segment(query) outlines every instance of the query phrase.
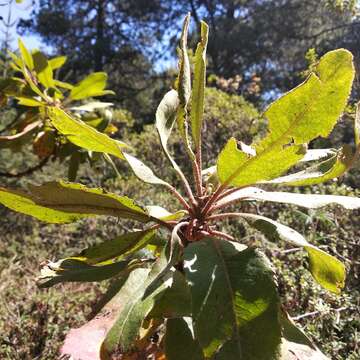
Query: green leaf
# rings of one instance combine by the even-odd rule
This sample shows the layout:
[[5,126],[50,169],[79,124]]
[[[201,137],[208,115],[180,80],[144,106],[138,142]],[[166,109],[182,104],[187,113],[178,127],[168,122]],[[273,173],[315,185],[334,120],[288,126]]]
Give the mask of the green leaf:
[[[272,270],[265,258],[256,251],[239,244],[217,239],[210,238],[199,242],[192,243],[185,248],[184,259],[185,275],[191,287],[193,322],[195,337],[199,342],[207,359],[213,355],[215,359],[227,359],[266,360],[278,358],[281,337],[280,326],[278,319],[279,307],[279,300]],[[258,345],[261,338],[261,346]]]
[[58,56],[60,57],[56,57],[49,60],[49,64],[50,64],[52,70],[55,70],[63,66],[67,59],[67,57],[65,56]]
[[305,238],[301,234],[290,228],[266,217],[252,214],[238,214],[242,217],[252,226],[263,233],[272,241],[280,239],[293,244],[304,248],[308,253],[310,265],[310,271],[316,281],[324,288],[337,294],[339,294],[344,286],[346,273],[344,264],[332,256],[314,246],[307,242]]
[[289,186],[304,186],[318,184],[341,176],[352,166],[356,156],[348,145],[344,145],[342,149],[334,156],[326,160],[299,172],[288,175],[265,182],[266,183],[277,184]]
[[167,186],[171,186],[169,184],[156,176],[150,168],[141,161],[135,157],[129,154],[125,153],[122,154],[130,166],[135,175],[141,180],[146,183],[163,185]]
[[37,74],[37,76],[42,85],[46,88],[50,88],[55,86],[53,78],[53,72],[51,67],[45,55],[40,52],[41,51],[37,51],[33,53],[34,67],[34,69]]
[[220,180],[225,185],[241,186],[250,185],[263,180],[269,180],[280,175],[301,159],[301,147],[306,143],[319,136],[327,136],[344,110],[351,88],[354,76],[353,57],[347,50],[341,49],[326,53],[320,60],[315,70],[306,81],[270,105],[264,114],[269,122],[269,133],[260,143],[255,146],[256,156],[250,156],[237,148],[235,139],[231,139],[219,156],[217,167]]
[[98,101],[94,102],[90,102],[80,106],[71,107],[71,110],[78,111],[82,111],[93,112],[94,110],[106,108],[113,106],[115,104],[108,102],[101,102]]
[[280,175],[291,167],[303,158],[306,152],[306,148],[301,145],[291,146],[284,148],[275,148],[265,152],[260,155],[251,156],[238,148],[236,139],[231,138],[219,155],[217,162],[217,172],[221,183],[234,186],[241,187],[254,184],[266,180],[270,180]]
[[158,107],[156,113],[156,121],[155,125],[159,134],[161,144],[165,153],[169,159],[172,163],[174,162],[168,150],[167,145],[169,138],[171,134],[176,117],[177,110],[180,103],[178,94],[176,90],[171,90],[165,94]]
[[172,283],[157,297],[153,308],[149,314],[148,318],[177,318],[191,316],[191,296],[190,289],[187,283],[183,274],[176,270],[172,271],[172,277],[166,280]]
[[129,147],[125,143],[112,139],[106,135],[98,131],[92,127],[86,124],[82,121],[74,118],[61,109],[54,107],[48,107],[47,110],[51,123],[59,132],[67,137],[69,141],[78,146],[90,151],[110,154],[122,159],[124,159],[121,149]]
[[176,319],[168,319],[166,323],[166,331],[164,340],[165,348],[166,360],[200,360],[204,359],[201,349],[197,341],[193,337],[192,333],[186,321],[180,317]]
[[40,220],[52,223],[64,223],[73,222],[85,217],[89,217],[99,215],[105,215],[136,220],[145,223],[151,220],[146,210],[141,207],[128,197],[115,195],[99,188],[88,188],[80,184],[61,182],[51,182],[38,186],[30,185],[30,194],[19,191],[9,190],[1,188],[0,195],[0,203],[11,209],[24,214],[32,216]]
[[245,200],[249,201],[253,200],[262,201],[266,201],[290,204],[313,209],[321,208],[322,207],[335,204],[351,210],[360,208],[360,198],[348,196],[329,195],[307,194],[303,194],[284,192],[268,192],[258,188],[253,187],[249,187],[244,189],[241,189],[223,198],[217,202],[217,206],[221,206],[232,203],[239,200]]
[[79,100],[90,97],[100,96],[108,94],[114,94],[114,92],[108,90],[104,90],[106,86],[107,78],[107,74],[103,72],[97,72],[91,74],[74,86],[71,90],[70,95],[70,99],[75,100]]
[[204,96],[206,81],[206,54],[208,38],[208,26],[205,22],[201,21],[201,39],[197,46],[195,54],[194,63],[194,79],[192,95],[191,112],[191,125],[192,133],[194,140],[196,148],[199,148],[201,139],[201,132],[203,119],[204,105]]
[[88,188],[83,185],[75,183],[69,183],[62,181],[58,182],[49,182],[39,186],[30,186],[31,193],[36,199],[37,204],[54,209],[58,209],[63,211],[74,212],[82,214],[115,216],[115,217],[132,219],[143,222],[148,222],[150,218],[146,210],[137,204],[131,199],[125,196],[119,196],[115,194],[107,192],[100,188]]
[[164,208],[159,206],[154,205],[152,206],[146,206],[146,209],[151,217],[165,221],[170,221],[179,220],[183,218],[187,213],[188,212],[184,210],[180,210],[174,213],[170,213],[169,211]]
[[193,157],[193,153],[190,145],[188,131],[188,105],[191,95],[191,72],[190,63],[188,55],[187,42],[189,24],[191,17],[189,12],[184,19],[182,32],[180,40],[179,57],[179,71],[177,81],[177,88],[180,104],[178,108],[177,115],[177,122],[180,133],[185,145],[187,151],[191,157]]
[[4,135],[0,136],[0,149],[3,148],[10,148],[14,146],[21,146],[27,143],[32,137],[34,133],[41,125],[41,121],[36,121],[29,124],[20,132],[16,134],[12,135]]
[[69,90],[71,90],[73,87],[73,85],[69,84],[70,83],[59,81],[61,80],[54,79],[54,84],[58,87],[63,88]]
[[21,39],[19,37],[18,42],[18,44],[21,56],[22,59],[24,63],[29,69],[29,70],[33,70],[34,68],[34,63],[32,55],[27,49]]
[[163,268],[167,260],[163,258],[159,258],[150,271],[143,269],[134,270],[125,284],[120,290],[113,300],[116,304],[121,304],[115,323],[107,334],[102,346],[102,353],[109,354],[117,350],[124,352],[128,351],[134,346],[134,342],[137,338],[142,324],[154,305],[155,298],[160,292],[164,290],[165,286],[158,288],[146,297],[144,297],[145,288],[150,284]]
[[148,285],[143,296],[147,296],[152,293],[158,288],[168,279],[170,272],[171,268],[178,263],[181,257],[182,249],[183,248],[181,240],[178,234],[179,229],[184,224],[178,223],[180,224],[176,225],[172,231],[171,238],[167,243],[162,252],[161,257],[167,260],[162,269],[159,269],[158,275],[154,278],[152,282]]
[[72,257],[74,259],[79,260],[85,263],[90,265],[105,261],[112,259],[116,257],[122,256],[122,257],[139,250],[146,246],[153,238],[156,234],[156,230],[152,229],[146,230],[133,232],[122,235],[112,240],[109,240],[97,245],[95,245],[82,251],[79,255]]
[[48,262],[41,270],[41,274],[38,279],[38,286],[43,288],[52,286],[59,283],[70,282],[92,282],[106,280],[128,270],[129,261],[122,261],[113,263],[90,265],[76,258],[67,258],[54,262]]
[[18,104],[21,105],[32,107],[38,107],[46,105],[44,104],[40,101],[33,98],[27,97],[16,97],[17,101],[18,99]]
[[[329,360],[311,341],[304,333],[301,329],[299,329],[289,317],[285,312],[281,316],[281,320],[283,336],[282,353],[281,360]],[[295,359],[294,354],[296,354],[296,358]]]
[[30,215],[42,221],[53,223],[68,223],[76,221],[87,216],[87,215],[74,212],[69,212],[51,208],[37,204],[35,199],[32,196],[20,191],[11,190],[0,188],[0,203],[5,206],[15,211],[19,212],[23,214]]

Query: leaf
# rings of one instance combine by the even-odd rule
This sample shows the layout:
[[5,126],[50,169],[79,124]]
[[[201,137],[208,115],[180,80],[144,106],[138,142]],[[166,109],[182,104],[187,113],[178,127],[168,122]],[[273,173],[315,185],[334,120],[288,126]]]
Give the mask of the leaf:
[[283,336],[282,353],[281,360],[329,360],[311,341],[294,323],[284,311],[281,317],[281,321],[283,332]]
[[192,95],[191,112],[191,125],[192,133],[194,140],[196,148],[199,148],[201,139],[201,132],[203,119],[204,105],[204,96],[206,81],[206,54],[208,38],[208,26],[205,22],[201,21],[200,25],[201,33],[201,37],[200,41],[197,46],[194,62],[195,62],[194,69],[194,79]]
[[168,278],[171,268],[179,262],[181,255],[183,246],[180,238],[178,234],[179,229],[184,225],[180,223],[174,227],[172,231],[171,238],[167,243],[162,252],[161,257],[167,260],[162,269],[159,269],[158,274],[149,284],[146,289],[144,295],[145,297],[152,293],[164,283]]
[[70,83],[59,81],[61,80],[54,79],[54,84],[58,87],[63,88],[69,90],[71,90],[73,87],[73,85],[69,84]]
[[217,162],[217,172],[221,183],[238,187],[242,187],[266,180],[270,180],[280,175],[291,167],[303,158],[306,152],[306,148],[301,145],[291,146],[284,148],[277,148],[264,152],[260,155],[250,156],[243,151],[238,149],[236,139],[231,138],[224,147],[219,156]]
[[156,176],[150,168],[141,161],[135,157],[127,153],[123,153],[123,155],[126,160],[130,166],[135,175],[141,180],[146,183],[163,185],[167,186],[171,186],[169,184]]
[[188,118],[187,120],[188,112],[188,105],[191,95],[191,72],[190,63],[188,55],[187,42],[189,24],[191,17],[189,12],[184,19],[182,32],[180,40],[179,57],[179,71],[177,81],[177,88],[180,104],[177,111],[177,122],[180,133],[185,145],[187,151],[191,157],[193,157],[193,153],[190,145],[188,133]]
[[35,197],[38,204],[43,206],[64,211],[93,215],[105,215],[131,219],[143,222],[148,222],[150,218],[145,209],[136,204],[135,201],[125,196],[119,196],[115,194],[107,192],[100,188],[89,188],[83,185],[75,183],[69,183],[61,181],[59,182],[49,182],[39,186],[30,186],[31,194]]
[[305,155],[301,160],[301,162],[304,162],[313,161],[325,158],[336,156],[337,151],[335,149],[329,148],[331,149],[313,149],[307,150],[306,154]]
[[48,61],[50,65],[52,70],[55,70],[63,66],[67,59],[67,57],[65,56],[60,56],[53,58]]
[[31,196],[23,192],[19,191],[11,190],[0,188],[0,203],[8,208],[21,213],[32,216],[42,221],[53,223],[68,223],[77,221],[82,218],[86,217],[87,215],[78,213],[52,209],[48,207],[42,206],[36,203],[35,199]]
[[354,209],[360,208],[360,198],[348,196],[328,195],[306,194],[301,194],[285,192],[268,192],[258,188],[253,187],[249,187],[244,189],[241,189],[223,198],[217,202],[217,206],[221,206],[232,203],[238,200],[249,200],[266,201],[296,205],[301,207],[315,209],[334,204],[339,205],[347,209],[353,210]]
[[94,110],[106,108],[113,106],[115,104],[108,102],[90,102],[80,106],[71,107],[71,110],[78,111],[82,111],[93,112]]
[[10,190],[1,188],[0,193],[0,203],[11,209],[24,214],[32,216],[40,220],[52,223],[64,223],[73,222],[85,217],[89,217],[97,215],[105,215],[136,220],[145,223],[151,220],[146,210],[139,206],[130,198],[106,192],[99,188],[88,188],[80,184],[61,182],[49,182],[39,186],[30,185],[30,194],[19,191]]
[[97,245],[95,245],[82,251],[79,255],[72,257],[74,259],[79,260],[85,263],[90,265],[105,261],[112,259],[116,257],[123,256],[137,251],[144,247],[152,240],[156,233],[156,229],[147,229],[147,230],[131,232],[120,236],[112,240],[109,240]]
[[186,321],[180,317],[176,319],[171,319],[167,320],[166,325],[166,331],[164,340],[165,346],[165,352],[167,360],[200,360],[204,359],[201,349],[197,341],[193,337],[192,333]]
[[18,99],[18,104],[21,105],[32,107],[37,107],[46,105],[44,104],[40,101],[30,97],[26,97],[22,96],[20,97],[16,97],[17,101]]
[[36,121],[31,123],[24,127],[24,129],[20,132],[14,135],[4,135],[0,136],[0,149],[3,148],[8,148],[14,146],[20,146],[28,142],[29,140],[40,125],[42,124],[41,121]]
[[269,106],[264,115],[269,120],[269,133],[255,148],[257,156],[249,157],[237,149],[235,139],[231,139],[221,153],[217,164],[220,181],[225,185],[241,186],[250,185],[263,180],[270,180],[284,172],[301,159],[301,146],[319,136],[327,137],[346,106],[347,100],[350,93],[354,76],[353,57],[347,50],[340,49],[326,53],[320,60],[315,70],[306,81],[286,94]]
[[157,288],[154,292],[144,297],[145,288],[156,278],[163,267],[166,260],[162,256],[154,265],[149,273],[139,272],[134,274],[137,270],[133,271],[125,285],[120,290],[113,301],[121,305],[121,309],[117,313],[116,320],[108,333],[102,345],[102,353],[107,355],[117,350],[124,352],[128,351],[134,346],[134,342],[137,338],[142,324],[144,320],[153,307],[156,296],[163,290],[165,286]]
[[180,104],[179,98],[178,94],[176,90],[171,90],[165,94],[158,107],[156,113],[156,120],[155,125],[159,134],[161,144],[164,152],[174,168],[177,172],[182,174],[181,170],[172,157],[168,149],[167,144],[172,131],[173,127],[175,121],[178,108]]
[[164,208],[159,206],[154,205],[152,206],[146,206],[146,209],[151,217],[165,221],[170,221],[179,220],[183,218],[187,213],[188,212],[184,210],[180,210],[174,213],[170,213],[169,211]]
[[280,239],[293,244],[304,248],[308,253],[310,264],[310,271],[314,278],[321,286],[330,291],[339,294],[344,286],[346,273],[345,270],[345,266],[337,259],[307,242],[305,238],[301,234],[290,228],[266,217],[252,214],[238,214],[242,217],[252,226],[263,233],[272,241]]
[[69,97],[73,100],[80,100],[85,98],[92,97],[100,96],[108,94],[114,94],[114,92],[108,90],[104,90],[106,86],[107,78],[107,74],[103,72],[97,72],[89,75],[84,79],[74,86],[71,90]]
[[41,269],[41,273],[38,279],[38,284],[40,288],[50,287],[58,283],[73,282],[90,282],[106,280],[115,276],[123,272],[128,269],[129,261],[121,261],[113,263],[90,265],[80,259],[74,258],[67,258],[54,262],[49,262]]
[[32,55],[27,49],[21,39],[19,37],[18,42],[18,44],[22,60],[23,60],[25,65],[30,69],[28,70],[33,70],[34,68],[34,63]]
[[70,356],[75,359],[88,360],[100,360],[105,358],[100,356],[101,345],[107,333],[115,321],[118,313],[120,312],[125,304],[122,302],[123,298],[119,296],[115,296],[119,291],[123,293],[126,291],[130,291],[132,284],[136,283],[137,279],[141,279],[147,276],[149,270],[140,268],[131,272],[128,278],[121,279],[116,283],[116,287],[111,289],[110,299],[105,299],[105,305],[97,316],[95,317],[89,322],[77,329],[71,329],[67,335],[64,344],[61,349],[61,356]]
[[33,53],[34,65],[34,69],[37,74],[37,76],[42,85],[46,88],[50,88],[55,86],[53,79],[53,72],[51,67],[47,60],[46,56],[39,51],[37,51]]
[[122,159],[124,159],[121,149],[124,148],[128,148],[129,146],[122,142],[112,139],[106,135],[98,131],[92,127],[86,124],[82,121],[74,118],[61,109],[54,107],[48,107],[47,110],[51,123],[59,132],[67,137],[69,141],[78,146],[90,151],[110,154]]
[[[198,242],[192,243],[185,248],[184,259],[185,275],[191,287],[193,322],[195,337],[199,342],[206,358],[216,355],[212,359],[232,359],[261,360],[276,359],[279,351],[281,333],[278,318],[279,302],[272,270],[263,256],[254,250],[237,243],[211,238]],[[259,346],[259,339],[261,339],[261,346]]]
[[191,296],[190,289],[187,283],[183,274],[176,270],[172,271],[172,277],[167,280],[167,285],[169,281],[169,286],[162,292],[156,298],[154,306],[148,316],[150,318],[178,318],[182,317],[191,316]]
[[265,182],[263,183],[279,184],[289,186],[304,186],[318,184],[342,176],[352,165],[357,155],[353,153],[350,146],[344,145],[342,149],[334,156],[326,160],[299,172],[291,174]]

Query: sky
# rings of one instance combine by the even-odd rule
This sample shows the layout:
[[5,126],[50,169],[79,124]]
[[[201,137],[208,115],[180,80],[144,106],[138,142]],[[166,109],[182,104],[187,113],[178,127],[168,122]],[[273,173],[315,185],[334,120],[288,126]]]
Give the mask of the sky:
[[[12,2],[11,9],[11,23],[15,22],[16,23],[22,18],[26,19],[30,18],[32,7],[33,0],[23,0],[22,4],[18,4],[14,1]],[[21,36],[21,37],[28,48],[31,49],[44,47],[41,43],[40,38],[34,35],[30,35],[28,36]],[[17,40],[20,36],[16,30],[16,24],[11,29],[11,47],[13,50],[17,48]],[[0,6],[0,15],[6,22],[7,20],[9,11],[9,7],[5,5],[6,6]],[[0,21],[0,43],[2,43],[4,39],[5,34],[4,33],[5,30],[3,21]],[[8,0],[0,0],[0,5],[8,3]]]

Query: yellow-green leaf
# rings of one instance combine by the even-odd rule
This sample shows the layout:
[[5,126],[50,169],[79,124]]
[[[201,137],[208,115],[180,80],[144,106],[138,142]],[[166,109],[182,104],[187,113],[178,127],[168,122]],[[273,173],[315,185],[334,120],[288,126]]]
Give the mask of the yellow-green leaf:
[[121,149],[124,148],[130,148],[125,143],[115,140],[91,127],[79,119],[75,119],[63,110],[55,107],[48,107],[47,110],[50,120],[53,125],[59,132],[67,137],[69,141],[82,148],[91,151],[110,154],[122,159],[124,159]]
[[206,54],[208,38],[208,26],[205,22],[201,21],[201,39],[197,46],[196,53],[195,51],[194,80],[192,93],[191,108],[191,128],[196,148],[200,147],[201,135],[201,131],[203,118],[204,106],[204,96],[206,81]]
[[18,44],[21,56],[22,59],[24,63],[29,69],[29,70],[33,70],[34,68],[34,63],[32,55],[25,46],[21,39],[19,37],[18,42]]
[[115,94],[109,90],[104,90],[106,86],[107,80],[107,74],[103,72],[97,72],[91,74],[74,86],[71,90],[70,95],[70,99],[74,100],[78,100],[90,97],[100,96],[108,94]]
[[51,67],[45,55],[39,51],[35,51],[33,54],[34,65],[34,69],[40,82],[45,88],[49,88],[54,87],[53,72]]
[[67,57],[65,56],[58,56],[60,57],[56,57],[49,60],[49,63],[53,71],[63,66],[67,59]]

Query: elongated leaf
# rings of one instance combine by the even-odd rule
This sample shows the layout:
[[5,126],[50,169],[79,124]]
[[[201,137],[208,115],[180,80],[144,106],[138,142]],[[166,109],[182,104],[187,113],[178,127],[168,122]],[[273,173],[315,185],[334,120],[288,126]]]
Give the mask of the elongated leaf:
[[64,223],[73,222],[85,217],[89,217],[97,215],[104,215],[132,219],[142,222],[149,222],[151,219],[146,210],[139,206],[131,199],[127,197],[105,192],[104,190],[97,188],[88,188],[80,184],[60,182],[50,182],[39,186],[30,186],[30,193],[5,189],[0,189],[0,203],[11,209],[24,214],[32,216],[40,220],[52,223]]
[[18,104],[21,105],[27,106],[34,107],[44,106],[44,104],[40,101],[30,97],[26,97],[20,96],[22,97],[16,97],[17,101],[18,99]]
[[124,143],[113,139],[91,127],[80,120],[74,118],[61,109],[54,107],[48,107],[47,112],[52,124],[59,132],[67,137],[69,141],[80,147],[90,151],[105,153],[113,155],[121,159],[124,159],[121,149],[130,147]]
[[49,63],[53,71],[63,66],[67,59],[67,57],[65,56],[58,56],[60,57],[56,57],[49,60]]
[[290,228],[275,221],[265,217],[253,214],[238,214],[242,217],[252,226],[263,233],[271,240],[276,240],[280,239],[293,244],[304,248],[308,253],[310,264],[310,271],[316,281],[326,289],[338,294],[345,285],[345,267],[342,262],[330,255],[307,242],[305,238],[301,234]]
[[72,257],[72,259],[78,260],[90,265],[91,265],[121,256],[125,256],[126,255],[137,251],[144,247],[152,240],[156,233],[156,230],[152,229],[147,229],[149,230],[137,231],[121,235],[113,240],[109,240],[97,245],[95,245],[82,251],[79,255]]
[[148,222],[150,218],[146,211],[133,200],[125,196],[119,196],[115,194],[107,192],[100,188],[88,188],[83,185],[75,183],[68,183],[61,181],[59,182],[49,182],[39,186],[30,186],[31,194],[35,197],[38,204],[44,206],[54,209],[58,209],[64,211],[75,212],[83,214],[91,214],[115,216],[122,218],[128,218],[144,222]]
[[47,59],[46,56],[39,51],[35,51],[33,55],[34,63],[34,69],[37,74],[38,79],[45,88],[49,88],[54,87],[53,74],[52,68]]
[[[123,272],[128,269],[129,261],[121,261],[113,263],[90,265],[83,261],[75,258],[67,258],[54,262],[49,262],[42,268],[40,277],[38,279],[38,285],[41,287],[50,287],[58,283],[71,282],[90,282],[106,280],[115,276]],[[134,264],[138,262],[135,260]]]
[[14,146],[19,146],[25,144],[33,135],[37,128],[41,125],[41,121],[35,121],[26,126],[21,132],[14,135],[6,135],[0,136],[0,149],[3,148],[8,148]]
[[191,114],[191,125],[192,133],[194,140],[196,148],[200,147],[201,135],[201,131],[203,119],[204,105],[204,96],[206,81],[206,54],[208,38],[208,26],[205,22],[201,21],[200,30],[201,28],[201,37],[200,41],[197,46],[196,53],[195,51],[194,79],[192,95]]
[[168,241],[162,252],[162,257],[167,259],[167,263],[163,267],[161,270],[159,267],[159,271],[157,275],[153,280],[147,287],[144,293],[145,297],[154,292],[157,288],[161,287],[164,282],[168,279],[171,268],[179,262],[181,256],[182,246],[181,240],[178,234],[178,232],[182,224],[180,223],[174,227],[172,232],[170,241]]
[[164,181],[156,176],[150,168],[141,161],[135,157],[129,154],[125,153],[123,153],[123,155],[130,166],[134,173],[138,178],[146,183],[164,185],[169,186],[169,184]]
[[301,162],[305,162],[318,160],[331,157],[336,156],[337,151],[334,149],[331,148],[327,149],[308,149],[305,155],[301,160]]
[[169,211],[164,208],[159,206],[154,205],[152,206],[147,206],[145,207],[148,212],[149,216],[158,219],[165,221],[170,221],[179,220],[184,217],[187,213],[188,212],[184,210],[180,210],[174,213],[169,212]]
[[353,59],[351,53],[343,49],[339,49],[325,54],[320,60],[315,70],[306,81],[269,106],[264,115],[269,121],[269,134],[255,147],[256,156],[250,157],[236,148],[236,142],[228,143],[218,159],[218,172],[220,180],[223,184],[238,186],[250,185],[263,180],[270,180],[287,170],[301,158],[296,158],[295,154],[300,154],[299,147],[319,136],[327,136],[330,132],[344,109],[351,90],[354,74]]
[[118,314],[123,308],[125,304],[123,301],[125,298],[120,295],[131,291],[131,287],[135,285],[148,275],[149,270],[140,268],[132,271],[126,280],[126,277],[115,283],[117,285],[113,288],[109,289],[108,298],[104,299],[105,305],[97,316],[81,327],[77,329],[71,329],[67,335],[63,346],[61,349],[61,355],[66,356],[70,356],[75,359],[90,360],[103,360],[105,355],[101,353],[101,346],[106,334],[114,323]]
[[200,360],[204,359],[201,349],[197,341],[193,337],[192,333],[186,321],[180,317],[176,319],[171,319],[167,320],[166,324],[165,343],[165,352],[167,360]]
[[303,158],[306,152],[306,148],[303,145],[291,146],[284,148],[275,148],[265,152],[260,155],[250,156],[242,150],[238,149],[236,140],[231,138],[219,155],[217,162],[217,172],[221,183],[240,187],[251,185],[264,180],[270,180],[280,175],[291,167]]
[[188,30],[191,17],[188,13],[184,20],[182,32],[180,40],[179,55],[179,72],[177,80],[177,89],[179,97],[180,105],[178,108],[176,117],[179,131],[184,142],[187,151],[193,158],[193,153],[190,145],[188,133],[188,105],[191,95],[191,72],[189,59],[188,54],[187,44]]
[[355,209],[360,208],[360,198],[347,196],[329,195],[307,194],[301,194],[285,192],[268,192],[258,188],[253,187],[249,187],[244,189],[240,189],[218,201],[217,205],[223,205],[232,203],[239,200],[253,200],[266,201],[290,204],[313,209],[320,208],[329,205],[339,205],[347,209]]
[[[185,263],[185,273],[191,287],[192,296],[193,322],[195,337],[199,342],[207,358],[213,355],[215,359],[232,359],[261,360],[276,359],[279,351],[281,333],[278,319],[279,305],[279,300],[272,271],[264,257],[254,250],[239,244],[217,239],[207,239],[200,242],[193,243],[186,247],[184,255]],[[261,346],[257,345],[260,338]]]
[[107,108],[113,106],[113,103],[107,102],[100,102],[96,101],[98,102],[90,102],[80,106],[71,107],[71,110],[78,111],[84,111],[91,112],[95,110],[100,109]]
[[283,333],[283,337],[282,352],[281,360],[329,360],[311,341],[294,323],[285,312],[281,317],[281,321]]
[[71,89],[70,96],[71,100],[80,100],[85,98],[90,97],[100,96],[108,94],[114,94],[113,92],[108,90],[104,90],[106,86],[107,78],[107,74],[103,72],[97,72],[91,74],[81,81]]
[[162,293],[157,296],[154,306],[149,315],[149,318],[175,318],[186,317],[191,316],[191,296],[190,289],[187,283],[183,274],[176,270],[172,271],[172,277],[167,280],[167,283],[169,280],[169,287],[165,289]]
[[350,146],[345,145],[338,153],[337,155],[320,163],[310,167],[302,171],[288,175],[265,182],[266,183],[277,184],[289,186],[302,186],[318,184],[341,176],[352,166],[355,156],[352,151]]
[[144,320],[153,307],[156,296],[165,289],[165,284],[146,297],[143,296],[146,288],[157,276],[166,263],[166,259],[162,257],[153,265],[150,273],[139,272],[134,274],[137,270],[133,271],[125,285],[121,289],[114,299],[114,302],[121,304],[121,308],[117,315],[116,320],[107,335],[102,345],[102,353],[109,354],[117,350],[125,352],[131,349],[135,341],[139,335],[140,328]]
[[18,44],[22,60],[23,60],[25,65],[30,69],[28,70],[33,70],[34,68],[34,63],[32,55],[25,46],[21,39],[19,37],[18,42]]
[[20,191],[11,190],[0,188],[0,203],[5,206],[15,211],[28,215],[32,216],[42,221],[50,223],[67,223],[74,222],[89,215],[73,212],[59,210],[40,205],[36,203],[36,199],[30,195]]

